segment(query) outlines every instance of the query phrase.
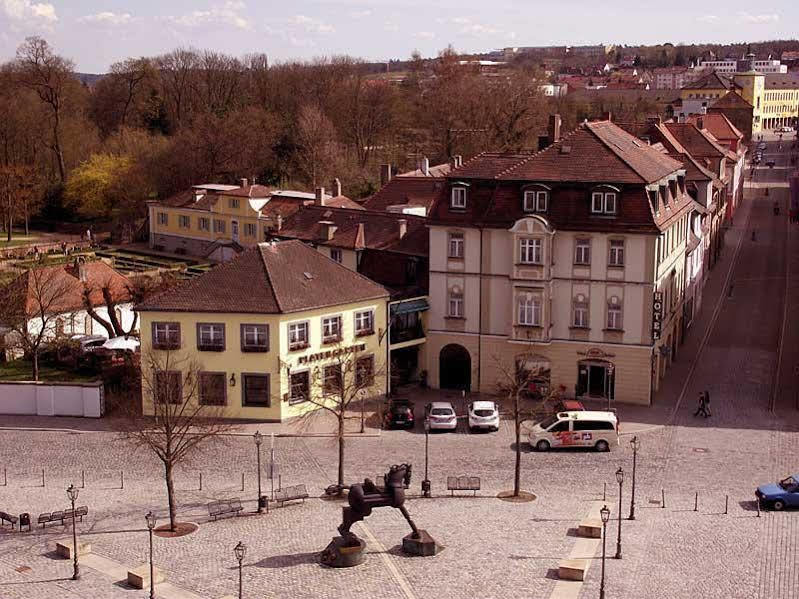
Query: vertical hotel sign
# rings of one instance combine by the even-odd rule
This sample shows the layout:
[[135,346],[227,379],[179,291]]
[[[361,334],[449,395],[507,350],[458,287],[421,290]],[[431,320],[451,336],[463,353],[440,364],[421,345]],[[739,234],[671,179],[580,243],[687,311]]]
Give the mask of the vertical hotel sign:
[[653,305],[652,328],[652,334],[653,340],[659,340],[661,337],[663,313],[663,292],[657,291],[654,292]]

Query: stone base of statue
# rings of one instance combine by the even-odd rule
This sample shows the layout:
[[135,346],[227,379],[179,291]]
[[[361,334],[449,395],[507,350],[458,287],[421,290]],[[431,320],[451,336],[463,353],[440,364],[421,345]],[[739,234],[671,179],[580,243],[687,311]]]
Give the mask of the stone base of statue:
[[421,556],[435,556],[439,549],[435,540],[428,534],[426,530],[419,530],[419,537],[414,537],[413,533],[407,535],[403,538],[402,545],[404,552],[410,555]]
[[364,560],[364,550],[366,546],[364,541],[356,537],[357,545],[349,545],[342,536],[333,537],[333,538],[326,548],[320,555],[320,560],[322,564],[330,567],[340,568],[353,567],[361,564]]

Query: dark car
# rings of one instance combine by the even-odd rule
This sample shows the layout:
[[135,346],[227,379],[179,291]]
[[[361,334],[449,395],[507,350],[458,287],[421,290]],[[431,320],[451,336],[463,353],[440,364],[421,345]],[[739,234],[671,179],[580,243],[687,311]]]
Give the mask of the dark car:
[[388,429],[399,428],[413,428],[415,424],[413,405],[410,401],[403,399],[395,399],[390,402],[384,419],[384,427]]

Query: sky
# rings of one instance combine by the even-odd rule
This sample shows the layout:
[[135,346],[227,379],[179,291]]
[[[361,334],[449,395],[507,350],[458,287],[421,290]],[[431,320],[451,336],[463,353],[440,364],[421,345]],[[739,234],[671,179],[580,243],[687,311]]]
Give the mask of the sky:
[[751,41],[796,38],[799,19],[799,2],[792,0],[757,2],[736,0],[698,5],[692,14],[691,5],[645,0],[513,0],[307,0],[0,0],[0,61],[12,59],[19,44],[29,35],[41,35],[62,55],[74,60],[79,72],[102,73],[114,62],[132,56],[153,56],[175,48],[192,46],[240,56],[253,52],[266,53],[271,62],[344,54],[371,60],[406,59],[417,49],[424,56],[434,56],[449,44],[463,52],[487,51],[512,46],[613,44],[637,44]]

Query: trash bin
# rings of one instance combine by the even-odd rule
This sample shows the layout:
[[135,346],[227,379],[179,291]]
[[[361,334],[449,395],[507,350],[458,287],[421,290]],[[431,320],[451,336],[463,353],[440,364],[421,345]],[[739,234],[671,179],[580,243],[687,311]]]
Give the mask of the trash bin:
[[29,513],[21,513],[19,516],[19,530],[22,531],[23,526],[27,526],[27,527],[30,532],[31,528],[30,515]]
[[268,508],[268,499],[266,495],[261,495],[258,502],[260,508]]

